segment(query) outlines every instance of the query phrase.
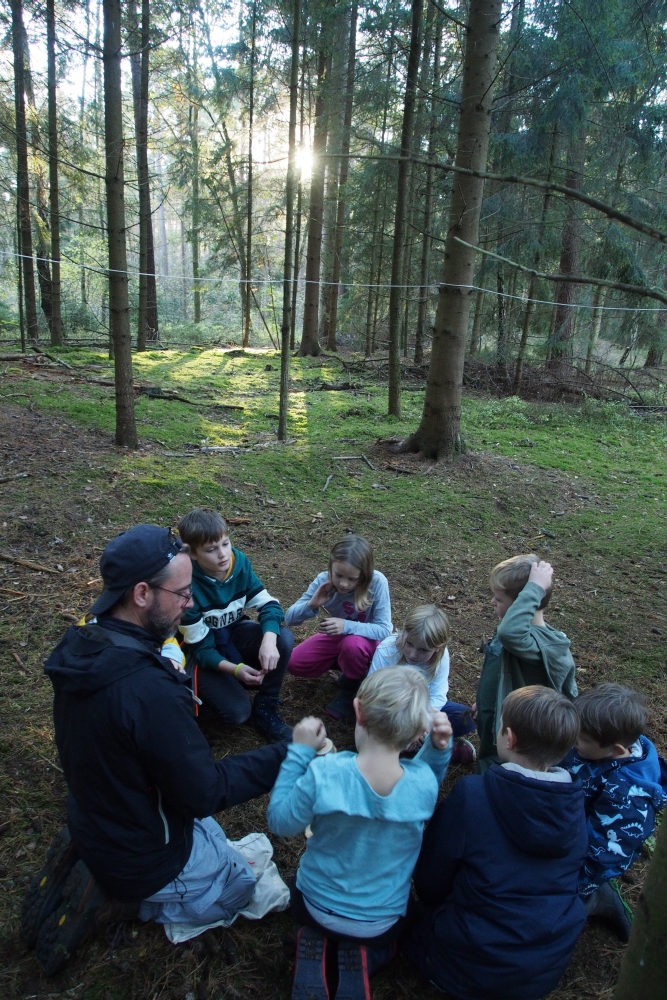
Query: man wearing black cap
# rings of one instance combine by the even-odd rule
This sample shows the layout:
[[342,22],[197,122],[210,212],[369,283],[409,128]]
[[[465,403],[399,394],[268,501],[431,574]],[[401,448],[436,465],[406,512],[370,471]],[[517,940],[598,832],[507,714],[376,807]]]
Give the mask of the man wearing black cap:
[[199,925],[228,918],[244,906],[252,894],[255,880],[242,858],[229,845],[211,815],[271,790],[287,748],[283,742],[215,762],[192,714],[192,693],[185,677],[160,651],[163,641],[173,635],[186,608],[191,605],[191,562],[179,539],[156,525],[138,525],[110,541],[99,562],[105,590],[91,608],[98,621],[69,629],[44,666],[53,684],[55,736],[68,787],[67,814],[72,846],[64,846],[50,863],[50,878],[38,880],[24,907],[24,935],[36,944],[38,956],[47,972],[56,971],[81,943],[94,919],[94,912],[105,893],[119,901],[141,905],[142,918]]

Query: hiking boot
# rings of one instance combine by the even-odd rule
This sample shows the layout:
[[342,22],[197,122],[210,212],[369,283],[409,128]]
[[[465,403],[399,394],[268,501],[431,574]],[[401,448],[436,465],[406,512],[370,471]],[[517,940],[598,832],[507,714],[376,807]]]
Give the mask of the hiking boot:
[[264,695],[255,695],[251,716],[255,728],[271,742],[291,741],[292,735],[292,729],[285,722],[280,715],[278,709],[280,703],[277,698]]
[[586,911],[587,917],[598,917],[606,921],[612,926],[620,940],[625,942],[629,940],[633,917],[630,907],[623,901],[615,881],[604,882],[594,893],[583,900]]
[[83,861],[79,860],[74,866],[63,888],[63,903],[42,924],[38,932],[36,947],[37,957],[46,975],[53,975],[61,970],[95,929],[97,916],[109,897],[96,882]]
[[338,967],[339,981],[335,1000],[371,1000],[368,965],[368,954],[367,947],[350,940],[341,939],[338,945]]
[[354,712],[354,708],[353,703],[362,681],[349,678],[342,673],[337,682],[339,689],[338,693],[331,703],[325,707],[325,713],[336,720],[341,720],[351,716]]
[[475,748],[471,742],[463,737],[454,739],[454,743],[450,763],[455,764],[471,764],[475,763],[477,756]]
[[326,979],[326,963],[327,939],[312,927],[302,926],[299,930],[297,936],[295,971],[291,996],[292,1000],[329,1000],[330,995]]
[[39,929],[44,921],[61,905],[63,894],[63,887],[78,858],[78,854],[72,843],[68,828],[64,827],[52,842],[48,850],[45,864],[30,884],[23,901],[20,922],[22,937],[28,949],[34,949]]

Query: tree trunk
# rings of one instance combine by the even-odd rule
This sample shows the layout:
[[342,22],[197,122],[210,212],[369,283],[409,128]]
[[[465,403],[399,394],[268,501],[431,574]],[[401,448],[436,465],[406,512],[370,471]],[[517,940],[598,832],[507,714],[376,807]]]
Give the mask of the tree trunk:
[[643,368],[648,368],[661,367],[663,363],[664,348],[651,346],[648,350]]
[[603,315],[603,307],[606,299],[607,291],[603,286],[598,286],[595,291],[594,296],[594,307],[590,334],[585,364],[585,373],[589,375],[591,368],[595,349],[600,333]]
[[250,79],[249,102],[248,155],[247,195],[247,216],[245,294],[244,323],[242,345],[245,349],[249,344],[251,320],[252,243],[253,227],[253,140],[255,85],[254,81],[255,71],[256,41],[256,0],[254,0],[252,8],[251,23]]
[[109,265],[109,314],[110,332],[114,347],[116,414],[116,431],[115,440],[117,445],[136,448],[137,444],[134,404],[126,245],[126,227],[124,197],[123,132],[121,77],[121,0],[103,0],[104,29],[103,58],[104,71],[106,180]]
[[[554,336],[549,351],[551,363],[557,365],[561,362],[572,358],[576,313],[575,305],[578,295],[578,286],[570,282],[563,282],[558,285]],[[580,276],[581,222],[577,207],[572,201],[567,201],[566,219],[563,229],[559,273],[570,276]],[[586,132],[583,126],[572,140],[568,155],[568,171],[565,183],[567,187],[580,191],[583,185],[586,139]]]
[[403,270],[406,209],[410,150],[412,135],[416,87],[421,45],[421,32],[423,0],[412,0],[411,15],[411,35],[406,80],[401,139],[401,159],[398,165],[398,176],[393,243],[389,313],[389,366],[388,413],[400,418],[401,406],[400,332]]
[[478,351],[480,344],[481,334],[480,334],[483,311],[484,291],[479,288],[476,292],[474,317],[472,330],[469,343],[468,354],[470,358],[474,358]]
[[[433,211],[434,168],[428,165],[426,172],[424,203],[422,251],[420,273],[420,290],[415,338],[414,359],[415,364],[421,365],[423,361],[423,345],[429,298],[429,279],[432,238],[431,232]],[[427,158],[430,164],[435,158],[436,153],[435,146],[439,113],[438,98],[441,48],[443,24],[442,18],[439,14],[436,20],[429,130],[429,140]]]
[[199,281],[200,220],[199,181],[199,135],[198,120],[199,108],[196,103],[190,105],[190,128],[193,172],[192,179],[192,194],[191,217],[192,222],[191,237],[193,285],[193,316],[195,324],[199,324],[201,320],[201,295]]
[[28,106],[27,120],[29,124],[27,131],[27,138],[33,149],[32,163],[35,191],[34,207],[36,214],[34,234],[37,274],[40,292],[40,304],[50,332],[52,315],[52,284],[50,262],[50,209],[46,178],[42,156],[43,146],[39,127],[40,116],[35,99],[30,62],[30,51],[25,27],[22,25],[22,36],[24,75],[24,91]]
[[14,235],[14,243],[17,267],[17,294],[19,318],[20,342],[22,352],[25,352],[26,347],[25,336],[24,308],[23,293],[23,275],[21,245],[20,241],[21,237],[20,219],[18,213],[18,200],[17,202],[17,212],[16,225]]
[[663,820],[658,829],[655,850],[637,903],[629,942],[624,954],[613,1000],[664,1000],[667,977],[667,823]]
[[35,280],[31,224],[25,101],[25,90],[23,32],[24,34],[22,0],[11,0],[12,20],[12,36],[14,67],[17,173],[17,195],[24,302],[28,341],[33,344],[37,343],[39,337],[35,288]]
[[288,139],[288,168],[286,186],[286,222],[284,256],[284,273],[281,333],[281,364],[278,439],[283,441],[287,439],[289,392],[290,339],[292,298],[292,271],[293,263],[292,250],[294,223],[294,203],[297,184],[296,133],[296,125],[299,88],[299,43],[301,16],[301,0],[294,0],[292,24],[292,46],[290,72],[290,103]]
[[323,211],[325,167],[323,155],[325,151],[328,128],[325,104],[325,89],[328,72],[328,60],[321,28],[320,35],[320,49],[318,57],[318,79],[312,152],[313,158],[308,225],[308,238],[306,260],[306,281],[302,335],[299,356],[318,356],[321,352],[318,337],[318,322]]
[[61,309],[60,250],[58,154],[57,111],[56,86],[56,64],[55,45],[56,41],[54,0],[47,0],[46,12],[47,30],[48,117],[49,147],[50,228],[51,232],[51,278],[52,282],[51,297],[51,346],[61,346],[63,341]]
[[[484,183],[482,179],[459,174],[452,191],[442,282],[439,291],[438,304],[424,406],[419,428],[406,442],[405,447],[434,459],[452,456],[461,449],[460,428],[463,369],[468,328],[468,320],[475,266],[475,251],[456,242],[456,236],[475,246],[477,242]],[[502,0],[471,0],[467,25],[456,164],[484,172],[487,160],[493,88],[496,74]]]
[[537,284],[537,280],[535,276],[531,274],[527,295],[527,299],[522,328],[522,332],[519,345],[515,367],[513,386],[513,395],[518,396],[520,391],[531,316],[534,305],[534,300]]
[[[295,229],[292,295],[290,325],[290,351],[295,349],[297,298],[301,256],[302,197],[303,187],[301,172],[299,167],[296,200],[296,224]],[[299,105],[299,127],[300,131],[299,150],[304,151],[304,110],[305,88],[306,51],[307,45],[304,39],[302,52]]]
[[336,351],[337,318],[342,249],[346,209],[346,188],[349,172],[349,155],[354,92],[354,84],[356,60],[356,47],[358,4],[357,0],[353,0],[350,17],[344,118],[343,123],[337,211],[334,246],[332,280],[329,307],[329,323],[327,341],[327,349]]
[[[372,227],[372,239],[369,271],[366,324],[365,351],[366,357],[370,357],[375,348],[376,331],[379,291],[375,284],[380,282],[386,213],[386,195],[387,183],[386,172],[379,170],[376,183]],[[391,26],[388,55],[380,146],[380,157],[384,156],[387,127],[390,82],[392,77],[396,26],[396,21],[393,17]],[[378,238],[378,223],[381,192],[384,188],[384,194],[381,229]],[[376,271],[378,245],[379,243],[379,264]]]
[[158,332],[156,284],[155,279],[155,260],[148,160],[148,117],[150,38],[150,13],[149,0],[142,0],[141,30],[139,28],[135,0],[127,6],[131,28],[131,62],[139,200],[139,292],[137,342],[137,351],[145,351],[147,341],[156,341]]

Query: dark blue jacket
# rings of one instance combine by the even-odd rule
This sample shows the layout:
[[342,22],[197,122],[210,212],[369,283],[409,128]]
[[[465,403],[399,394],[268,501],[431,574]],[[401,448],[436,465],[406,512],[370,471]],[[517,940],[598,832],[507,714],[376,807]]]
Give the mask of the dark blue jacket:
[[414,877],[415,887],[426,910],[414,928],[406,950],[430,981],[459,1000],[537,1000],[555,988],[565,969],[587,917],[577,892],[578,874],[587,844],[583,792],[580,783],[542,781],[493,764],[483,775],[460,778],[447,799],[439,805],[427,829]]
[[192,695],[185,676],[174,668],[172,661],[160,655],[160,641],[138,626],[107,617],[96,624],[70,628],[44,665],[54,687],[54,717],[56,741],[68,787],[67,816],[72,838],[83,860],[106,890],[121,900],[138,901],[166,886],[183,868],[191,852],[194,818],[202,818],[271,790],[286,752],[286,744],[277,744],[215,762],[192,714]]
[[633,746],[629,757],[600,761],[593,761],[583,758],[574,748],[561,764],[580,779],[584,791],[588,830],[588,850],[580,876],[580,892],[586,897],[601,884],[625,871],[639,856],[643,842],[654,832],[657,814],[667,803],[667,765],[648,738],[641,736]]

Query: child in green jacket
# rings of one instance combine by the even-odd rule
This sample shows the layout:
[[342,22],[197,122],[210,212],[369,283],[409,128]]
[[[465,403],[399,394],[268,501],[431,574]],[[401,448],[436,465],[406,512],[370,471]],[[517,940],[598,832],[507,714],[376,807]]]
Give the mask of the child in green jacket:
[[[282,719],[278,710],[280,690],[294,643],[292,632],[282,625],[284,614],[279,602],[269,594],[255,573],[247,556],[231,546],[227,523],[217,511],[209,508],[195,508],[178,524],[180,537],[189,547],[193,565],[192,584],[193,607],[186,610],[179,629],[195,658],[194,679],[194,694],[226,724],[241,724],[251,717],[256,728],[271,741],[291,739],[291,729]],[[257,610],[257,623],[247,616],[247,609]],[[252,705],[247,691],[256,691]]]
[[496,739],[502,701],[513,690],[530,685],[542,685],[563,693],[572,700],[576,697],[575,665],[570,650],[570,641],[564,633],[548,625],[544,619],[544,608],[548,605],[552,590],[553,567],[533,554],[512,557],[495,566],[490,577],[492,604],[500,620],[496,633],[485,649],[485,657],[478,685],[476,704],[472,707],[480,738],[478,769],[482,774],[492,762],[498,763]]

